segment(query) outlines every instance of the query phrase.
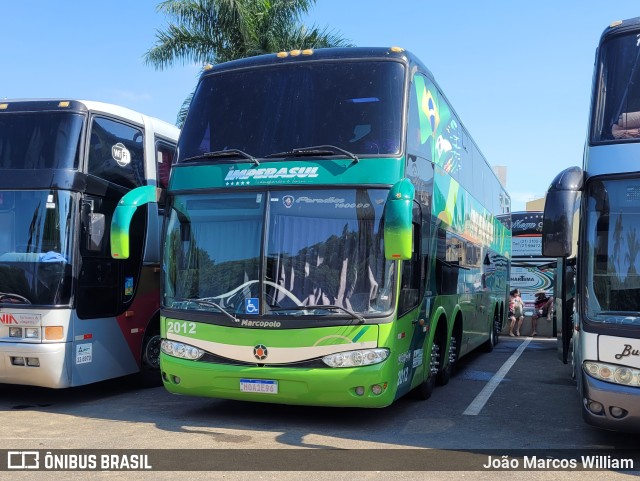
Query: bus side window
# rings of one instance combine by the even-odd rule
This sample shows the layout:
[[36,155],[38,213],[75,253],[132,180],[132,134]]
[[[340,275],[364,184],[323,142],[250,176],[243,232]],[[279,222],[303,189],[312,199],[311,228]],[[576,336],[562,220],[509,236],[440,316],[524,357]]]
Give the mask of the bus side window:
[[128,188],[134,188],[145,184],[144,162],[143,134],[140,129],[111,119],[96,117],[92,121],[88,160],[88,173],[112,183]]
[[168,187],[171,168],[175,158],[176,146],[164,142],[158,141],[156,144],[156,155],[157,177],[157,186],[162,189],[163,194],[159,201],[159,208],[163,210],[165,203],[165,192]]
[[399,315],[405,313],[419,304],[420,298],[422,273],[421,238],[421,214],[419,205],[414,202],[412,227],[413,233],[413,247],[412,258],[408,260],[402,261],[401,284],[398,309]]
[[174,161],[176,149],[174,145],[170,145],[159,141],[156,148],[157,166],[157,171],[158,187],[164,189],[168,188],[171,167]]
[[[432,155],[433,137],[422,139],[420,113],[419,111],[422,105],[423,97],[427,91],[426,86],[432,85],[428,78],[418,73],[414,78],[410,90],[410,96],[409,111],[407,133],[407,153],[432,161]],[[416,92],[420,89],[420,93]]]

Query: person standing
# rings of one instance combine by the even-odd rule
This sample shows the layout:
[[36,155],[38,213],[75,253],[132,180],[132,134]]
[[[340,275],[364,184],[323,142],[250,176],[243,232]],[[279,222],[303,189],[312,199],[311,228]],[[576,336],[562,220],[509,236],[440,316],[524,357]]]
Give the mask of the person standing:
[[[524,319],[523,308],[523,303],[519,289],[516,288],[511,291],[510,290],[509,312],[510,326],[510,330],[509,335],[513,337],[514,336],[520,336],[520,329]],[[514,327],[516,327],[516,332],[514,335]]]
[[551,296],[547,296],[546,291],[541,289],[535,293],[535,311],[532,317],[532,331],[531,336],[537,336],[537,320],[542,317],[548,317],[552,307],[553,299]]

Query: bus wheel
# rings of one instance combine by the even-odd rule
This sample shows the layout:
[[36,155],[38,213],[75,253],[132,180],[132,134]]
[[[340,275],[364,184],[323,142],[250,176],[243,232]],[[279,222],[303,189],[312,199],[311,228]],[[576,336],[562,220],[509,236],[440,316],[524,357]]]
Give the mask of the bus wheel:
[[448,360],[447,364],[439,371],[438,371],[436,380],[438,385],[446,385],[449,381],[453,373],[454,367],[458,357],[458,344],[455,335],[452,335],[450,339],[449,353]]
[[498,335],[496,331],[496,322],[492,320],[489,334],[489,338],[482,346],[484,352],[491,352],[496,344],[497,344],[497,337]]
[[502,329],[502,323],[499,315],[497,313],[494,315],[493,328],[493,332],[494,336],[493,343],[494,341],[493,346],[496,346],[499,342],[499,335]]
[[414,393],[415,397],[420,400],[426,400],[430,398],[436,385],[436,379],[438,372],[438,367],[440,363],[440,346],[435,342],[432,346],[430,360],[428,377],[424,382],[415,388]]
[[160,333],[156,331],[150,333],[146,338],[143,345],[143,353],[142,357],[143,363],[143,368],[147,370],[151,370],[155,371],[159,370],[160,364],[160,350],[161,340]]

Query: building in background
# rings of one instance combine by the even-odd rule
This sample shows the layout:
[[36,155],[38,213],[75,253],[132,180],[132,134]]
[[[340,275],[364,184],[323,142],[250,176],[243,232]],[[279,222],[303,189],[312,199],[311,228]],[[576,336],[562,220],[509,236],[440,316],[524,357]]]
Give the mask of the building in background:
[[525,210],[529,212],[540,211],[540,212],[544,211],[545,200],[545,197],[534,199],[525,203]]

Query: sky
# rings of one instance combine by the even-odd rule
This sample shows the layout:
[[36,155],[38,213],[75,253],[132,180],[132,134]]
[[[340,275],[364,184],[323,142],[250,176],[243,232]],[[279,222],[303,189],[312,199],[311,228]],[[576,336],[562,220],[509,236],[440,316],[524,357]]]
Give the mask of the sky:
[[[318,0],[303,22],[310,26],[326,27],[358,46],[400,46],[416,54],[429,69],[489,163],[507,168],[507,187],[512,199],[512,211],[524,210],[526,201],[542,197],[553,178],[566,167],[581,164],[586,134],[595,48],[603,31],[612,21],[640,16],[638,0],[539,0],[526,2],[515,0],[440,0]],[[111,0],[104,2],[88,0],[0,0],[0,98],[72,98],[116,103],[175,124],[176,115],[185,98],[196,86],[201,66],[178,63],[160,72],[144,63],[144,54],[154,45],[157,30],[167,25],[167,18],[156,10],[159,0]]]

